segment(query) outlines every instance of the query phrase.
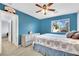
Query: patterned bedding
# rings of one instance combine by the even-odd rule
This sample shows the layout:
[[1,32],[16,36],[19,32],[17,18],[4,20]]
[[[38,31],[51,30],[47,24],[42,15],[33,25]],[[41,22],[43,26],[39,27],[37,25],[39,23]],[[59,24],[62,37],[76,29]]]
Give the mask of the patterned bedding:
[[66,52],[74,54],[79,55],[79,40],[75,40],[70,38],[66,38],[65,35],[61,35],[51,34],[46,34],[42,35],[32,36],[33,41],[33,45],[35,42],[35,44],[39,44],[53,49]]

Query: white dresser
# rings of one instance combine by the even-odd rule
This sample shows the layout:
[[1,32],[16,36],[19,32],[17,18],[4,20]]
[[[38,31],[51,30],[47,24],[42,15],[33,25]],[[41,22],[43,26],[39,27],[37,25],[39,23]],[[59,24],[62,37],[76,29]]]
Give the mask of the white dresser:
[[28,46],[32,44],[32,40],[30,39],[30,35],[28,34],[23,34],[21,39],[21,43],[22,47],[24,47]]
[[21,43],[22,47],[26,47],[32,44],[32,43],[31,35],[35,36],[33,35],[40,35],[40,33],[35,33],[33,34],[23,34],[21,39]]

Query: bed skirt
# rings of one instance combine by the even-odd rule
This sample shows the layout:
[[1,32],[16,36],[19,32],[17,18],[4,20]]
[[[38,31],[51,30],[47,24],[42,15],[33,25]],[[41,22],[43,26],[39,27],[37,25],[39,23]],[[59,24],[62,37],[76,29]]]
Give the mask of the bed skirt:
[[78,55],[68,53],[66,52],[61,51],[49,48],[45,46],[38,44],[34,44],[33,49],[38,52],[45,56],[76,56]]

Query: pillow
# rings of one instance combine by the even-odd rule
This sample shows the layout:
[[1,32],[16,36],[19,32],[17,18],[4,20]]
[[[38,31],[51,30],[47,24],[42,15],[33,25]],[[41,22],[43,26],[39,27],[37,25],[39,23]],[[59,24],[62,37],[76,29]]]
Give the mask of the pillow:
[[72,37],[74,39],[79,39],[79,33],[75,33]]
[[77,32],[67,32],[66,35],[67,38],[72,38],[72,36]]

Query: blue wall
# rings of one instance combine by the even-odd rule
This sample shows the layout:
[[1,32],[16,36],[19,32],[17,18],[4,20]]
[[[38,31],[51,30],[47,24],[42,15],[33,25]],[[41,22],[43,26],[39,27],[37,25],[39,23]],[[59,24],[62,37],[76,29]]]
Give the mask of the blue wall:
[[[40,29],[40,21],[37,19],[33,17],[23,13],[19,11],[17,11],[17,13],[19,17],[19,38],[20,36],[19,40],[20,40],[19,44],[21,44],[21,36],[24,34],[28,34],[28,32],[32,31],[34,33],[39,33],[40,31],[39,27]],[[32,26],[32,29],[29,28]],[[31,26],[30,27],[30,25],[31,25]]]
[[0,3],[0,9],[3,10],[4,10],[4,5]]
[[[41,20],[41,34],[46,33],[51,33],[51,21],[56,20],[64,19],[69,18],[70,18],[70,30],[72,31],[73,30],[77,30],[77,13],[71,13],[73,14],[68,14],[59,16],[48,18]],[[56,33],[59,34],[64,34],[62,33]]]
[[20,36],[19,40],[20,40],[19,44],[21,44],[21,38],[22,34],[28,34],[29,31],[31,31],[30,26],[31,24],[32,26],[32,31],[33,33],[37,32],[36,33],[41,31],[38,29],[40,26],[40,21],[37,19],[33,17],[28,15],[21,12],[16,11],[18,12],[17,13],[19,16],[19,38]]
[[36,33],[41,31],[38,29],[40,26],[40,21],[37,19],[33,17],[28,15],[21,12],[17,11],[17,13],[19,16],[19,33],[20,35],[24,34],[28,34],[29,31],[31,31],[30,26],[31,24],[32,28],[32,32],[35,33],[36,31]]

